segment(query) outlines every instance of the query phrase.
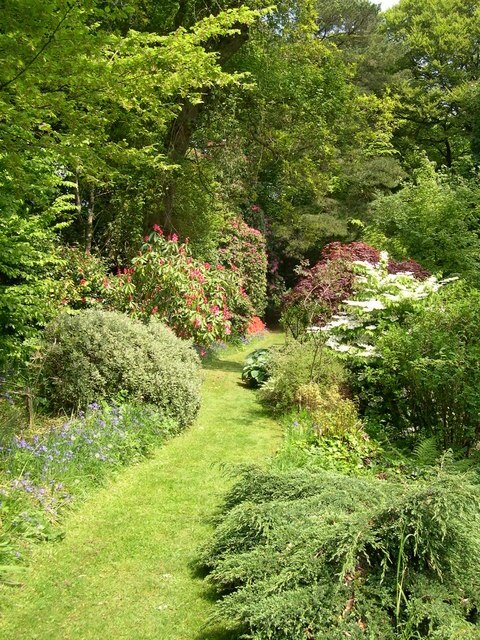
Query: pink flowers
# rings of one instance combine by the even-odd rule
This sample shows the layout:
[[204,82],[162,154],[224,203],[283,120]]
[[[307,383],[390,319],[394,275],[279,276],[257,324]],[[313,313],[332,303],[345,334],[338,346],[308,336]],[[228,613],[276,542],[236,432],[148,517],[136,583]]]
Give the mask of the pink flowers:
[[153,227],[153,231],[160,235],[163,235],[163,231],[159,225],[158,224],[154,224]]

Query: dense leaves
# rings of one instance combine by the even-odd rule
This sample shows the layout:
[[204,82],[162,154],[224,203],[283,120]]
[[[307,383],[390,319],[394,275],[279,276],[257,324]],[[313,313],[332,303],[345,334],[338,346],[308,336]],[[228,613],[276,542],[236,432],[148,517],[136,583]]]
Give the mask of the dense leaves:
[[276,638],[288,640],[309,638],[380,637],[385,639],[479,637],[476,613],[480,595],[476,564],[480,558],[474,523],[478,521],[478,486],[466,477],[450,475],[444,471],[420,481],[405,484],[372,478],[357,478],[321,471],[294,470],[287,473],[267,473],[249,469],[227,497],[223,516],[213,539],[204,552],[203,562],[210,570],[210,580],[224,596],[218,607],[218,617],[237,624],[247,637],[258,640]]
[[49,407],[57,411],[85,408],[89,403],[123,398],[154,404],[167,417],[172,418],[182,426],[192,423],[200,404],[199,392],[200,380],[198,368],[199,362],[191,344],[178,338],[157,320],[153,319],[146,325],[122,314],[92,310],[88,310],[74,315],[64,314],[48,327],[41,365],[41,387]]

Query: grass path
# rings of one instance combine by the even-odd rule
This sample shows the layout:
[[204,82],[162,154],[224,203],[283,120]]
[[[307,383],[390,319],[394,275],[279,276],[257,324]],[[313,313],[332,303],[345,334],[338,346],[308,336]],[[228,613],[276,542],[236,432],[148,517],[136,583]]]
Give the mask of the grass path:
[[[107,487],[97,492],[70,517],[66,525],[67,537],[62,543],[41,546],[36,550],[25,586],[18,592],[0,592],[0,596],[6,601],[0,631],[1,640],[223,640],[229,635],[224,629],[205,629],[205,623],[214,605],[203,580],[192,572],[192,564],[199,547],[211,533],[209,519],[230,483],[221,465],[248,461],[263,462],[272,454],[279,444],[279,428],[256,403],[252,392],[239,386],[240,363],[251,347],[224,353],[221,360],[205,371],[202,411],[194,426],[170,442],[151,459],[126,470]],[[261,346],[279,342],[279,336],[269,335]]]

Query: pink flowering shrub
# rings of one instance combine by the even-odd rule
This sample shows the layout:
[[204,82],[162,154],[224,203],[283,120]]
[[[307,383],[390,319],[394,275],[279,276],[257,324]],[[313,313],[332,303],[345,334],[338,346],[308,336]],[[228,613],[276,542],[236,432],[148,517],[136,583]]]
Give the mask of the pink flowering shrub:
[[159,226],[155,226],[153,232],[147,236],[139,254],[131,260],[131,265],[109,281],[110,298],[114,307],[144,319],[155,316],[172,329],[181,338],[192,338],[198,344],[208,345],[216,341],[226,341],[232,336],[245,335],[250,318],[254,315],[251,303],[236,272],[221,265],[214,265],[194,259],[190,251],[188,242],[181,243],[175,233],[166,238]]
[[253,306],[255,315],[262,316],[266,308],[267,302],[267,258],[265,238],[261,232],[249,226],[240,219],[231,219],[223,230],[219,248],[219,259],[224,266],[237,272],[242,281],[243,287]]
[[258,334],[265,331],[266,327],[265,323],[257,316],[255,316],[251,319],[247,329],[247,335],[253,335]]

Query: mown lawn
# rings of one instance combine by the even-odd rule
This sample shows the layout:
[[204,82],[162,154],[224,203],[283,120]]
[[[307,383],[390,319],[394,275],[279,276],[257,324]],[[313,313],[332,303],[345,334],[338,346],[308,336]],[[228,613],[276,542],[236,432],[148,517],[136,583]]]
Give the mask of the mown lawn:
[[240,364],[246,353],[254,348],[282,342],[279,334],[270,334],[245,348],[225,351],[217,362],[205,368],[202,411],[195,425],[160,449],[153,458],[126,470],[105,488],[93,494],[66,522],[67,537],[60,543],[40,546],[35,553],[23,588],[4,588],[0,593],[3,601],[0,637],[4,640],[120,640],[226,640],[229,630],[206,628],[206,623],[213,608],[213,599],[201,577],[195,574],[193,563],[199,547],[211,532],[210,518],[231,481],[224,469],[234,463],[266,461],[280,442],[280,429],[255,402],[254,393],[239,385]]

